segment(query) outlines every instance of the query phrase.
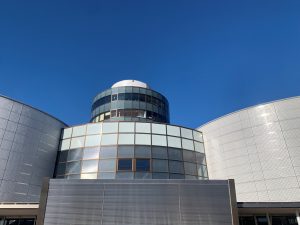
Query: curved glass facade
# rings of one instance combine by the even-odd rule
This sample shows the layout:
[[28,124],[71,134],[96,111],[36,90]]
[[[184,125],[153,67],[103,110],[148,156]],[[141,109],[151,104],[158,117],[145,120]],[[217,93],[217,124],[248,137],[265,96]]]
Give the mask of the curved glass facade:
[[208,179],[202,134],[198,131],[181,127],[155,123],[129,122],[105,122],[103,123],[93,123],[64,129],[58,160],[56,174],[56,178],[80,179],[174,179]]
[[100,122],[105,120],[114,121],[134,121],[149,122],[153,121],[165,123],[169,123],[169,105],[167,100],[164,96],[157,92],[150,89],[138,87],[116,87],[107,90],[97,95],[94,99],[92,107],[92,122]]
[[42,181],[44,177],[53,177],[55,162],[60,139],[61,129],[67,125],[49,115],[19,102],[0,96],[0,202],[38,202],[41,190]]
[[300,97],[296,97],[277,101],[252,107],[235,112],[215,120],[198,128],[204,135],[207,161],[210,179],[235,179],[237,196],[238,201],[243,202],[249,201],[253,202],[282,201],[300,201]]

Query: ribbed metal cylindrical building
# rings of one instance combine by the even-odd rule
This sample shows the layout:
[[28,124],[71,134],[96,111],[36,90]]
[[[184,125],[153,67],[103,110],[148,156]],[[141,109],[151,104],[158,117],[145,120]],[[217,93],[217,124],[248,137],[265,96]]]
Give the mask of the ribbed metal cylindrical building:
[[67,127],[64,123],[53,117],[32,107],[0,95],[0,202],[38,202],[39,200],[42,182],[44,177],[53,177],[56,157],[62,128]]
[[210,179],[235,179],[237,195],[237,200],[243,202],[300,201],[300,97],[293,97],[251,107],[235,112],[212,121],[198,128],[199,131],[203,132],[205,144],[206,153],[209,175]]

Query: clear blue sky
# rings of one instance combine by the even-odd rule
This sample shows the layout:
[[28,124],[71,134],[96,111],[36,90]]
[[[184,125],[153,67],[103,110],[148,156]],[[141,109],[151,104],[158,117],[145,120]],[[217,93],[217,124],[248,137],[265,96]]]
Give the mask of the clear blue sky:
[[170,100],[171,123],[192,127],[196,127],[210,120],[239,109],[256,104],[300,94],[300,0],[267,1],[256,0],[242,1],[238,0],[200,1],[166,1],[123,0],[117,1],[74,1],[51,0],[45,1],[0,1],[0,93],[26,103],[54,115],[70,125],[84,123],[89,120],[91,101],[94,96],[117,81],[125,79],[136,79],[146,82],[154,89],[162,93]]

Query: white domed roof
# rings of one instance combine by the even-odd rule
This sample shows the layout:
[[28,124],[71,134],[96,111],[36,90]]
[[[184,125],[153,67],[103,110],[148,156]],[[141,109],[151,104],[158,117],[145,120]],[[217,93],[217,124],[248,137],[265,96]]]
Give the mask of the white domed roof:
[[134,80],[124,80],[120,81],[114,84],[112,87],[113,88],[119,87],[130,86],[136,87],[147,88],[149,89],[150,87],[145,83],[140,81]]

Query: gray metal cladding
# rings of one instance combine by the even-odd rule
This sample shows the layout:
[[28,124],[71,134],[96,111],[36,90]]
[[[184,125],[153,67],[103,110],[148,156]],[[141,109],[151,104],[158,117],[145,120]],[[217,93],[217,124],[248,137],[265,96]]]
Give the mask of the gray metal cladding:
[[72,224],[77,225],[92,224],[115,225],[138,225],[147,224],[192,225],[196,224],[211,225],[227,225],[232,224],[230,206],[229,188],[227,181],[200,181],[156,180],[139,181],[135,180],[62,180],[52,179],[50,181],[44,225],[66,225]]
[[260,105],[244,109],[230,114],[210,122],[197,129],[203,132],[209,176],[212,179],[235,179],[237,196],[237,201],[248,202],[272,202],[300,201],[300,97],[294,97]]
[[55,164],[56,156],[59,144],[61,129],[66,126],[65,124],[47,114],[26,105],[4,97],[0,95],[0,202],[39,202],[40,189],[43,177],[52,177]]

